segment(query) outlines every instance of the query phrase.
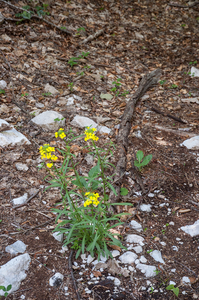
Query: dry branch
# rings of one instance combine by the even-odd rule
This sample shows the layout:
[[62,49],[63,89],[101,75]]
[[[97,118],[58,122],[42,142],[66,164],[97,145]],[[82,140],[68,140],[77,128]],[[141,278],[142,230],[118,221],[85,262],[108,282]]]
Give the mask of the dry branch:
[[99,36],[104,32],[105,28],[104,28],[102,29],[101,29],[92,35],[91,35],[81,42],[80,44],[84,44],[94,39]]
[[175,3],[170,3],[167,5],[171,6],[183,8],[190,8],[199,4],[199,2],[194,2],[196,3],[193,3],[189,5],[185,6]]
[[134,112],[135,106],[141,97],[145,94],[147,90],[153,86],[158,82],[161,75],[161,71],[162,70],[158,69],[147,74],[143,77],[137,90],[134,94],[131,100],[127,103],[121,122],[119,132],[117,139],[119,158],[116,167],[114,181],[117,182],[115,188],[117,193],[117,197],[111,192],[110,199],[111,203],[120,201],[119,200],[121,180],[126,170],[127,157],[126,159],[126,157],[128,149],[128,136],[129,136],[132,125],[132,120]]

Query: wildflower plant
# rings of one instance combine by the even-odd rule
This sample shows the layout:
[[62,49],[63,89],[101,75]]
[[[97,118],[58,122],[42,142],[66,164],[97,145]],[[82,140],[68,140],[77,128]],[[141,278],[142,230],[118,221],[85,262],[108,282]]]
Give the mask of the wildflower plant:
[[[116,195],[116,191],[111,183],[114,175],[107,175],[108,168],[115,168],[109,161],[109,157],[113,155],[111,148],[114,147],[112,141],[105,145],[106,149],[102,149],[95,144],[99,139],[96,135],[96,128],[86,127],[83,135],[75,136],[71,129],[66,133],[62,127],[55,133],[55,137],[60,139],[65,143],[64,147],[60,149],[56,149],[48,144],[40,147],[41,158],[45,160],[41,165],[49,172],[45,179],[50,178],[48,181],[50,185],[45,189],[54,188],[59,188],[62,197],[61,208],[54,208],[53,211],[57,214],[56,223],[59,219],[59,223],[53,231],[65,234],[64,245],[71,245],[71,248],[77,250],[76,258],[87,250],[93,257],[96,252],[99,260],[101,255],[108,257],[112,257],[111,253],[107,247],[115,245],[125,249],[119,238],[119,233],[113,233],[113,228],[123,225],[119,218],[122,215],[127,213],[112,215],[108,212],[109,205],[133,205],[128,203],[108,203],[110,189]],[[77,139],[83,139],[86,144],[83,148],[87,153],[92,154],[96,162],[95,166],[91,168],[87,174],[83,176],[80,174],[82,157],[73,153],[71,144]],[[60,154],[59,158],[54,154],[56,151]]]

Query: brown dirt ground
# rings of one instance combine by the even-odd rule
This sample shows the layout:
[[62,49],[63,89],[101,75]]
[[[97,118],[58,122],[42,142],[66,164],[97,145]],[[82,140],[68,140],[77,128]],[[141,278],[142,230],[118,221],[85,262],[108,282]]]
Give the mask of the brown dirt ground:
[[[74,36],[69,36],[36,19],[18,24],[8,20],[1,25],[0,35],[7,34],[12,41],[2,40],[0,48],[6,59],[1,54],[0,77],[8,82],[12,76],[15,101],[29,113],[36,109],[36,103],[45,104],[41,111],[53,109],[63,114],[66,118],[66,128],[70,128],[70,122],[76,113],[86,116],[100,116],[111,118],[105,125],[113,129],[111,140],[116,143],[117,130],[113,127],[119,123],[125,106],[125,97],[113,98],[106,107],[100,97],[101,93],[110,92],[110,82],[122,77],[122,91],[128,90],[131,96],[136,90],[143,75],[157,68],[161,68],[163,72],[161,80],[166,80],[164,85],[159,84],[147,92],[148,98],[139,102],[135,111],[131,133],[129,137],[128,172],[132,158],[137,150],[143,150],[145,154],[153,154],[153,160],[142,172],[141,176],[146,190],[151,193],[155,190],[160,190],[159,194],[152,199],[146,195],[141,198],[132,197],[131,202],[136,206],[139,201],[152,204],[152,214],[140,212],[134,218],[146,228],[143,234],[146,240],[145,251],[160,247],[158,239],[165,241],[167,246],[160,251],[167,264],[152,281],[157,293],[142,291],[140,286],[147,286],[146,281],[141,273],[137,272],[135,280],[118,276],[122,284],[115,295],[112,283],[106,280],[106,272],[102,273],[102,282],[96,286],[88,286],[90,266],[81,277],[78,270],[74,270],[74,276],[82,299],[174,299],[172,292],[165,289],[170,279],[175,281],[180,289],[179,299],[197,299],[199,296],[198,269],[199,271],[198,238],[192,238],[178,229],[182,226],[192,224],[198,219],[199,205],[198,185],[199,165],[196,159],[198,151],[190,151],[179,145],[192,133],[198,134],[199,120],[199,106],[195,103],[188,104],[181,101],[182,98],[199,97],[198,78],[191,78],[188,74],[192,65],[199,68],[198,56],[199,42],[198,22],[199,12],[199,5],[189,9],[168,6],[169,1],[83,1],[77,0],[66,2],[58,0],[49,7],[51,21],[72,31]],[[23,294],[27,300],[48,300],[76,299],[68,263],[69,252],[60,254],[61,245],[50,236],[56,220],[50,209],[60,200],[59,190],[40,191],[38,195],[32,199],[28,205],[18,209],[13,208],[10,200],[26,193],[30,195],[44,183],[45,170],[38,171],[38,145],[55,141],[53,132],[40,132],[28,122],[27,115],[13,104],[13,94],[8,88],[5,95],[1,94],[1,104],[5,103],[9,110],[1,113],[0,118],[5,119],[32,141],[31,146],[24,146],[5,149],[1,149],[0,172],[1,225],[0,232],[0,257],[2,265],[10,260],[11,256],[4,251],[6,246],[20,239],[25,243],[32,260],[27,276],[16,293],[6,299],[19,299]],[[69,82],[74,82],[74,93],[84,99],[79,108],[69,107],[57,103],[60,97],[42,96],[46,82],[57,88],[62,96],[70,94],[68,86]],[[63,285],[57,289],[49,286],[48,280],[56,271],[64,274],[64,285],[68,286],[69,297],[64,295]],[[85,36],[75,35],[79,27],[85,27],[87,37],[105,26],[104,34],[84,45],[79,44]],[[76,56],[83,51],[90,53],[86,60],[72,69],[67,62],[70,57]],[[8,18],[14,18],[16,13],[21,12],[0,1],[0,11]],[[156,128],[156,125],[173,130],[190,127],[188,136],[177,135],[175,130],[168,132]],[[185,120],[184,124],[152,111],[152,107],[178,118]],[[15,162],[26,163],[29,167],[28,172],[16,171]],[[183,276],[191,277],[191,285],[182,286],[180,281]],[[12,4],[21,7],[32,2],[11,0]],[[167,206],[159,207],[165,200],[165,196],[172,212],[169,216]],[[88,296],[84,291],[86,287],[92,288],[92,294]],[[143,139],[138,138],[134,135],[137,130],[141,131]],[[86,74],[77,80],[77,72],[83,71]],[[123,180],[123,186],[128,188],[128,176]],[[103,145],[107,138],[102,135],[99,144]],[[141,40],[135,36],[136,31],[145,37]],[[132,232],[130,228],[126,227],[124,236]],[[172,220],[174,226],[163,227]],[[176,237],[181,238],[183,245],[177,243]],[[114,163],[117,163],[117,150],[114,154]],[[179,247],[178,252],[172,249],[173,244]],[[83,69],[84,65],[91,65],[91,69]],[[184,213],[180,213],[179,209],[190,209]],[[28,63],[31,68],[24,68],[24,62]],[[84,160],[82,168],[89,169]],[[99,73],[104,78],[93,77]],[[178,1],[185,6],[187,1]],[[76,281],[83,276],[83,282]],[[176,268],[172,276],[170,270]],[[77,133],[81,133],[80,129],[75,129]],[[81,259],[75,260],[81,265]],[[57,65],[53,61],[62,62]],[[172,84],[178,85],[171,89]],[[34,31],[36,36],[30,35]],[[165,291],[160,294],[159,289]],[[30,95],[20,96],[26,93]]]

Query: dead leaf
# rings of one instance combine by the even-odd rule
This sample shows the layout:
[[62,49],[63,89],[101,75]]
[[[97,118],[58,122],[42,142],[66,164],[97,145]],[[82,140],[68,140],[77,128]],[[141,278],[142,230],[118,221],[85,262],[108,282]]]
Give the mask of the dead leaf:
[[93,271],[93,273],[95,277],[99,277],[102,276],[101,272],[99,271]]
[[121,252],[121,248],[119,246],[115,245],[113,245],[109,244],[109,247],[115,250],[117,250]]

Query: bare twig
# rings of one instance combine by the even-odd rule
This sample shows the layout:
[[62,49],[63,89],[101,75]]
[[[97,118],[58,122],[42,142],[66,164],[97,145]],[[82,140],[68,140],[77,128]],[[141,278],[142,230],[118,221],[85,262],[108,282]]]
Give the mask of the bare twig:
[[29,198],[26,202],[27,203],[24,203],[20,205],[13,207],[13,209],[17,209],[21,207],[25,206],[39,193],[40,189],[38,191],[30,197]]
[[19,234],[23,233],[24,234],[28,232],[29,231],[36,229],[40,227],[42,227],[48,224],[52,221],[54,221],[54,219],[50,219],[52,220],[49,220],[46,222],[35,226],[28,229],[24,231],[25,230],[22,230],[18,232],[15,232],[9,234],[11,235]]
[[131,100],[127,104],[123,114],[120,128],[119,133],[117,138],[119,158],[115,171],[115,174],[114,181],[117,181],[117,184],[115,186],[116,191],[118,196],[116,197],[111,191],[110,198],[111,202],[117,202],[119,201],[120,193],[120,188],[121,182],[117,179],[119,178],[123,175],[126,169],[127,158],[126,157],[128,149],[128,138],[132,125],[132,120],[134,112],[134,109],[136,105],[139,100],[146,92],[146,91],[157,83],[161,75],[161,70],[157,69],[148,74],[143,77],[137,90],[134,94]]
[[[35,15],[31,15],[30,19],[33,18],[39,19],[39,20],[43,21],[49,25],[52,25],[50,26],[54,27],[60,31],[64,32],[71,35],[73,34],[68,30],[67,29],[63,29],[59,27],[53,23],[47,20],[42,17],[38,17],[40,16],[33,14]],[[16,9],[18,9],[24,11],[28,13],[30,13],[29,11],[23,8],[19,7],[16,6],[6,1],[2,0],[0,0],[1,2],[5,3],[5,4],[10,6]]]
[[159,110],[156,108],[152,107],[151,110],[157,113],[170,118],[178,122],[185,124],[187,124],[187,122],[185,122],[185,121],[181,119],[171,115],[163,112]]
[[73,282],[73,284],[76,294],[78,300],[81,300],[77,287],[74,276],[72,266],[72,258],[74,251],[72,250],[71,249],[68,261],[68,266],[71,273],[71,277]]
[[101,29],[92,35],[91,35],[81,42],[80,44],[84,44],[94,39],[99,36],[104,32],[105,28],[104,28],[102,29]]
[[174,134],[187,137],[193,137],[197,135],[198,134],[195,134],[183,131],[177,130],[175,130],[168,128],[153,124],[149,123],[146,123],[145,126],[150,126],[156,128],[156,129],[168,132]]
[[170,3],[167,5],[171,6],[183,8],[190,8],[194,6],[199,5],[199,2],[194,2],[196,3],[193,3],[189,5],[185,6],[175,3]]

